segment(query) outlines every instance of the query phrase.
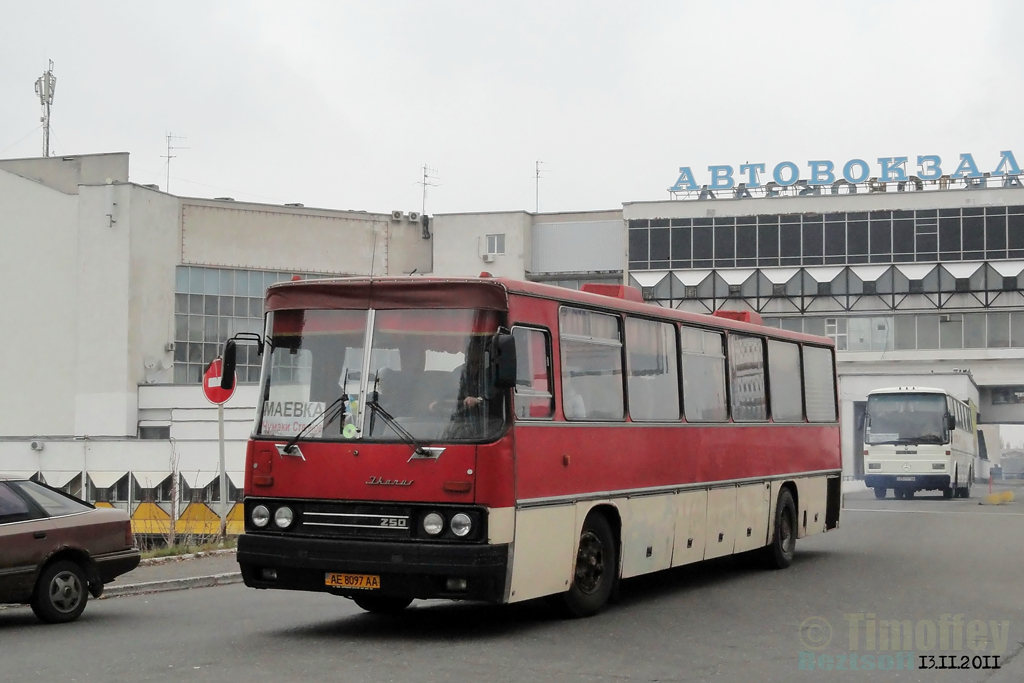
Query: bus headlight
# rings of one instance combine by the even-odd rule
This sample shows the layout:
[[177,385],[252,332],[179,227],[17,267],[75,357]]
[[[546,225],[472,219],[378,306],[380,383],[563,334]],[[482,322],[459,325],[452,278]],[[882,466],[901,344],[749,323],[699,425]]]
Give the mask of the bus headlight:
[[431,512],[424,516],[422,523],[423,530],[430,535],[435,536],[441,533],[444,527],[444,518],[439,514],[435,512]]
[[450,524],[451,531],[455,536],[462,537],[466,536],[471,531],[472,525],[472,520],[466,513],[458,513],[452,517]]
[[260,528],[264,527],[269,523],[270,515],[268,508],[263,505],[257,505],[252,509],[251,516],[251,521],[255,526]]
[[292,523],[294,519],[293,511],[288,506],[282,506],[275,511],[274,518],[276,526],[282,529],[288,528]]

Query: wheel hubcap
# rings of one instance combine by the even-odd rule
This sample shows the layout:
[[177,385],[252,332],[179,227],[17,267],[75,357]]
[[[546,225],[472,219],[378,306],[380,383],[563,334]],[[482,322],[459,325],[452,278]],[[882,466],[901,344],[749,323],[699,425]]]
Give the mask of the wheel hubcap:
[[575,577],[575,586],[584,593],[591,594],[599,589],[604,572],[604,548],[600,538],[591,531],[587,530],[581,536],[577,559]]
[[781,527],[780,531],[782,550],[787,555],[793,552],[793,523],[791,514],[783,513],[781,521]]
[[71,572],[62,572],[54,577],[50,585],[49,595],[51,603],[55,609],[62,613],[69,613],[75,610],[81,601],[83,593],[83,588],[77,576]]

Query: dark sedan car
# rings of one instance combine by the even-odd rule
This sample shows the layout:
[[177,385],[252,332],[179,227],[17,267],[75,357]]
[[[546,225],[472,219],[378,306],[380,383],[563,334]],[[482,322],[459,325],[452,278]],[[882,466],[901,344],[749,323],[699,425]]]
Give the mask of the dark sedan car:
[[100,509],[57,490],[31,481],[0,478],[0,603],[28,603],[41,620],[52,623],[73,621],[81,615],[90,594],[99,598],[105,584],[139,565],[140,553],[135,546],[129,516],[122,510]]

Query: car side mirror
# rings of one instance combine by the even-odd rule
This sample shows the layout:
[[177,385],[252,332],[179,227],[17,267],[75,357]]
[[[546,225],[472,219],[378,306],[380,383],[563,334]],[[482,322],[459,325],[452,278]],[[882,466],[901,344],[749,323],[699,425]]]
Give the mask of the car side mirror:
[[229,390],[233,389],[235,382],[237,355],[236,343],[234,339],[230,339],[226,341],[223,354],[222,365],[221,388],[225,390]]
[[491,347],[491,363],[493,384],[496,388],[507,389],[515,386],[517,377],[517,363],[514,336],[509,332],[500,332],[493,337]]

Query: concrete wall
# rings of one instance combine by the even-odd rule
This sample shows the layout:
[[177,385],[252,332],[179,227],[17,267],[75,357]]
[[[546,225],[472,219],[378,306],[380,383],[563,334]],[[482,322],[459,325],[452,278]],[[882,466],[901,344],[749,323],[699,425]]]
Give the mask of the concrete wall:
[[[484,270],[496,276],[525,279],[528,266],[532,261],[532,215],[526,212],[502,212],[496,213],[443,214],[434,216],[433,225],[435,247],[433,274],[440,276],[475,276]],[[484,262],[482,256],[486,250],[485,237],[489,234],[505,234],[505,254],[496,256],[493,262]]]
[[137,186],[128,186],[129,206],[120,214],[129,220],[129,236],[128,331],[128,385],[131,392],[139,385],[172,381],[173,353],[165,348],[174,338],[174,310],[175,268],[180,262],[180,201],[177,197]]
[[126,183],[129,179],[129,153],[110,153],[106,154],[83,155],[55,157],[0,160],[0,168],[30,179],[35,180],[46,186],[68,194],[77,194],[79,185],[101,185],[110,181],[116,183]]
[[430,270],[430,240],[422,240],[420,226],[404,221],[391,221],[389,215],[334,211],[208,200],[182,199],[182,234],[181,257],[183,263],[215,266],[339,274],[401,275],[415,269],[420,273]]
[[620,210],[582,215],[550,215],[536,216],[533,228],[532,260],[527,269],[532,274],[547,274],[595,271],[621,271],[626,258],[625,229]]
[[3,352],[0,359],[0,436],[49,434],[70,435],[74,433],[78,358],[77,322],[79,305],[78,276],[78,197],[62,193],[4,170],[0,170],[0,268],[8,292],[0,300],[0,315]]

